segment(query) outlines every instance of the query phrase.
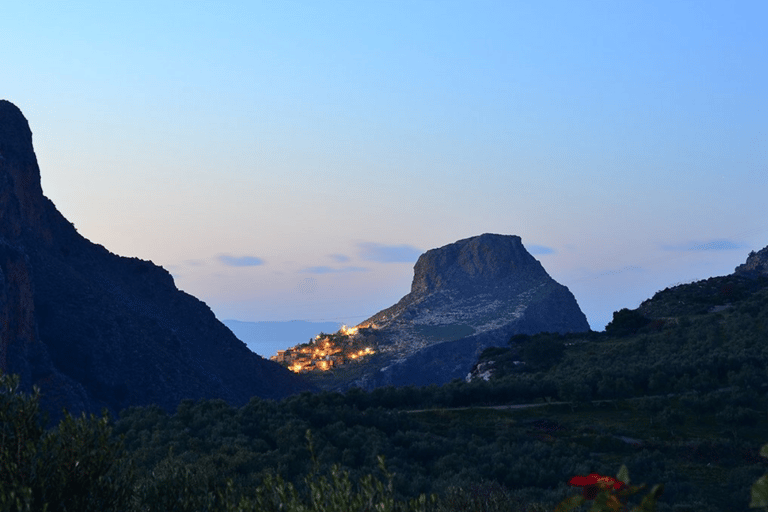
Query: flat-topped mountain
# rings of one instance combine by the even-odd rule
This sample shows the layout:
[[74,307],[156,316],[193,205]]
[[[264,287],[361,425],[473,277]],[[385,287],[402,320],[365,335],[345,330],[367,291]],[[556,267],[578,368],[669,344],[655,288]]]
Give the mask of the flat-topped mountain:
[[351,384],[369,388],[390,384],[397,385],[443,383],[456,378],[464,378],[483,349],[495,345],[505,345],[513,334],[531,334],[544,331],[565,333],[590,330],[589,325],[570,290],[552,279],[537,260],[527,252],[519,236],[491,234],[483,234],[428,251],[420,256],[415,266],[411,291],[396,304],[374,315],[357,326],[358,336],[369,337],[376,343],[376,355],[365,372]]
[[[360,324],[359,328],[375,325],[380,329],[413,329],[427,331],[429,327],[440,327],[441,331],[454,333],[448,336],[437,336],[442,340],[484,332],[515,322],[524,322],[531,329],[536,329],[538,324],[552,331],[589,330],[588,322],[568,289],[554,281],[546,272],[539,261],[526,251],[519,236],[484,234],[428,251],[420,256],[414,268],[414,276],[410,292],[395,305],[380,312]],[[531,306],[546,298],[550,300],[557,299],[561,309],[546,312],[546,319],[536,314],[539,308]]]
[[82,237],[42,192],[39,167],[33,150],[31,129],[20,110],[9,102],[0,100],[0,371],[20,374],[24,388],[36,385],[42,390],[44,407],[56,415],[63,406],[72,412],[85,411],[99,412],[104,406],[114,412],[131,405],[157,404],[171,411],[182,399],[221,398],[233,404],[244,404],[253,396],[276,398],[311,388],[301,377],[251,352],[228,328],[218,321],[205,303],[177,289],[169,272],[151,262],[118,256]]

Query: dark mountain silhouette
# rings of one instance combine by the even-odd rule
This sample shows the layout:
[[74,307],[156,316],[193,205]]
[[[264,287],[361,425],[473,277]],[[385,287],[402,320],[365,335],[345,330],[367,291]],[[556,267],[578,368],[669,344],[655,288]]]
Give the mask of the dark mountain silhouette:
[[0,105],[0,370],[19,374],[26,389],[36,384],[42,391],[44,407],[57,416],[63,406],[71,412],[86,411],[98,412],[105,407],[114,412],[132,405],[156,404],[170,411],[183,399],[220,398],[232,404],[244,404],[253,396],[277,398],[312,387],[300,377],[250,351],[228,328],[218,321],[205,303],[177,289],[170,273],[148,261],[118,256],[82,237],[43,194],[29,126],[20,109],[3,99]]
[[491,234],[483,234],[428,251],[420,256],[415,266],[411,291],[396,304],[376,314],[359,325],[361,335],[375,339],[378,353],[362,376],[348,384],[371,388],[383,385],[413,385],[441,384],[467,375],[483,349],[492,346],[505,345],[513,334],[532,334],[544,331],[564,333],[590,330],[587,320],[570,291],[552,279],[537,260],[527,252],[519,236]]

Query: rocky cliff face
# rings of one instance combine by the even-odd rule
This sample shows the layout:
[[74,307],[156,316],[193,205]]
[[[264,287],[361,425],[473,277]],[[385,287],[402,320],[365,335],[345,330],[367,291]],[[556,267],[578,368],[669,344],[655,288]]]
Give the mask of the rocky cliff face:
[[768,275],[768,246],[759,251],[750,253],[745,263],[736,267],[735,272],[737,274],[748,274],[757,275],[759,274]]
[[465,377],[481,351],[489,346],[504,345],[511,335],[520,333],[589,331],[587,320],[570,291],[552,279],[537,260],[527,252],[519,236],[484,234],[426,252],[417,261],[410,293],[393,306],[376,314],[357,327],[373,327],[377,335],[378,349],[384,362],[381,367],[367,373],[355,383],[368,388],[388,384],[438,384]]
[[99,412],[104,406],[114,412],[131,405],[157,404],[171,411],[182,399],[219,398],[241,405],[253,396],[277,398],[309,388],[304,380],[278,365],[254,354],[223,325],[203,302],[177,289],[169,272],[147,261],[117,256],[83,238],[42,193],[39,168],[34,154],[30,127],[19,109],[7,101],[0,101],[0,322],[0,370],[21,375],[24,387],[39,386],[43,394],[43,405],[56,416],[63,406],[72,412],[84,411]]

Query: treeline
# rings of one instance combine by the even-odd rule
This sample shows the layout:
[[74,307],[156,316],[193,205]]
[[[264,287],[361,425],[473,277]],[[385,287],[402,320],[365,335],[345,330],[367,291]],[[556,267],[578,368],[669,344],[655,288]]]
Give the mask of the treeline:
[[[447,442],[454,438],[466,445],[458,451],[478,450],[474,463],[489,456],[487,425],[474,427],[480,436],[452,427],[437,439],[407,415],[373,407],[363,413],[343,404],[320,404],[309,394],[279,403],[256,399],[239,410],[219,401],[183,402],[171,416],[156,407],[129,409],[114,423],[105,415],[73,418],[68,415],[56,426],[47,430],[39,409],[39,392],[28,396],[19,391],[17,376],[0,376],[0,510],[7,511],[286,511],[290,512],[366,510],[388,512],[447,512],[472,509],[497,510],[523,510],[521,499],[503,487],[480,477],[483,471],[472,468],[461,478],[467,464]],[[522,483],[550,481],[553,473],[576,468],[576,453],[551,461],[544,473],[536,471],[531,464],[549,449],[531,445],[524,463],[515,470],[509,455],[490,462],[510,466]],[[453,477],[443,483],[446,490],[439,496],[431,492],[439,487],[433,479],[439,459]],[[543,506],[526,501],[526,510],[544,510]],[[466,489],[453,484],[468,482]]]
[[[615,313],[613,321],[600,333],[518,335],[510,340],[510,347],[486,349],[479,361],[496,361],[494,377],[488,385],[497,395],[514,396],[514,400],[531,401],[547,396],[563,400],[587,401],[696,391],[704,393],[737,385],[741,401],[752,401],[765,394],[768,383],[768,278],[763,277],[751,279],[737,276],[725,276],[661,291],[637,310],[622,310]],[[666,316],[681,309],[697,314]],[[708,312],[717,306],[724,308],[716,312]],[[513,361],[523,361],[525,365],[515,365]]]
[[[42,428],[35,398],[19,394],[11,378],[3,376],[0,493],[1,510],[58,510],[188,510],[369,510],[344,508],[352,503],[380,504],[380,510],[426,511],[483,510],[548,510],[574,492],[564,484],[571,476],[591,473],[614,474],[622,463],[641,481],[665,484],[664,501],[658,510],[673,510],[666,504],[685,505],[701,510],[743,510],[748,502],[750,486],[766,469],[757,452],[767,425],[763,417],[750,429],[728,419],[733,435],[722,439],[703,440],[693,445],[685,438],[653,439],[654,431],[588,428],[554,422],[525,422],[512,412],[484,409],[433,411],[417,414],[371,406],[362,411],[337,394],[302,395],[279,402],[256,399],[239,409],[220,401],[183,402],[173,415],[154,407],[128,409],[114,423],[105,417],[66,418],[52,430]],[[683,401],[675,407],[661,400],[640,401],[636,413],[681,430],[712,415],[693,415],[694,405]],[[712,488],[703,487],[679,463],[713,461],[730,476]],[[341,508],[311,508],[317,492]],[[620,440],[616,435],[642,435],[646,442],[641,448]],[[755,405],[766,410],[764,402]]]
[[[306,510],[437,510],[548,510],[574,491],[564,484],[572,476],[596,472],[610,476],[624,463],[638,481],[666,484],[659,510],[745,510],[752,483],[767,470],[758,450],[766,440],[768,369],[768,288],[747,283],[735,292],[717,282],[696,288],[688,298],[679,290],[661,292],[653,306],[659,317],[647,316],[642,310],[617,312],[606,333],[545,334],[512,338],[510,347],[490,349],[482,357],[497,362],[495,378],[471,383],[456,381],[441,387],[353,389],[345,393],[306,393],[279,401],[254,399],[239,409],[217,400],[183,401],[172,414],[157,407],[129,408],[114,420],[95,417],[69,418],[46,429],[37,410],[37,396],[24,396],[11,376],[2,376],[0,508],[8,510],[86,510]],[[573,402],[528,413],[483,409],[453,410],[460,407],[548,401]],[[708,299],[703,289],[730,290],[729,307],[709,314],[712,305],[723,305],[722,297]],[[665,316],[669,308],[687,300],[696,304],[693,314]],[[629,400],[600,409],[592,401],[652,396],[662,397]]]

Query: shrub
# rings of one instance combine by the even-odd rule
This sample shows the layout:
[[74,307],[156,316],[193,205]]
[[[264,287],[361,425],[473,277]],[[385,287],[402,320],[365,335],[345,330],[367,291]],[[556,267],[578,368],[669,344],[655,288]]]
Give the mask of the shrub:
[[131,494],[132,469],[124,462],[122,443],[113,439],[106,411],[101,418],[82,415],[76,419],[67,413],[55,429],[47,430],[39,409],[40,391],[35,387],[31,395],[20,392],[18,375],[0,375],[0,509],[9,511],[36,510],[59,511],[67,510],[90,511],[125,510]]
[[613,320],[606,325],[605,332],[616,336],[627,336],[635,333],[643,327],[649,324],[651,320],[647,318],[636,310],[631,310],[624,308],[613,313]]

